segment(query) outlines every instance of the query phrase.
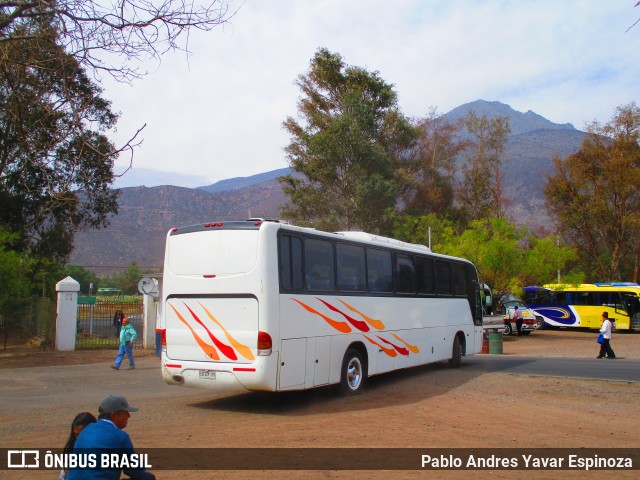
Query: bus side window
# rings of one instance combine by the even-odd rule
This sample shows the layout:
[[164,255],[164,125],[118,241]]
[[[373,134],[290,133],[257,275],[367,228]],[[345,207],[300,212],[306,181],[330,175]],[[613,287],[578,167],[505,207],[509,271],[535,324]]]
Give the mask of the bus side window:
[[415,293],[416,286],[414,265],[411,256],[402,254],[395,254],[395,267],[396,265],[395,274],[395,289],[397,293]]
[[363,291],[366,289],[365,266],[365,253],[363,247],[338,243],[336,246],[337,268],[337,275],[338,289],[344,291]]
[[433,294],[435,291],[433,273],[433,260],[425,257],[416,257],[416,267],[417,285],[418,293],[425,294]]
[[453,293],[456,295],[466,295],[466,285],[465,268],[463,264],[455,263],[452,265]]
[[371,292],[392,292],[392,271],[391,252],[369,248],[367,250],[367,275],[368,287]]
[[302,239],[298,237],[291,237],[291,261],[292,283],[292,287],[295,289],[302,289],[304,285],[303,284],[303,271],[302,248]]
[[439,295],[451,295],[451,266],[448,261],[440,260],[435,260],[435,277],[436,293]]
[[319,290],[326,291],[335,289],[334,261],[333,244],[329,241],[314,239],[305,239],[305,272],[307,280],[307,288],[310,290]]
[[279,260],[280,283],[282,288],[287,289],[303,289],[302,261],[302,240],[297,237],[293,237],[289,235],[283,235],[280,237]]
[[576,292],[575,297],[576,295],[576,302],[575,300],[576,305],[596,305],[596,303],[594,303],[594,296],[598,294],[591,292]]
[[280,237],[279,248],[279,263],[280,283],[283,289],[291,289],[291,269],[290,246],[291,237],[287,235],[283,235]]

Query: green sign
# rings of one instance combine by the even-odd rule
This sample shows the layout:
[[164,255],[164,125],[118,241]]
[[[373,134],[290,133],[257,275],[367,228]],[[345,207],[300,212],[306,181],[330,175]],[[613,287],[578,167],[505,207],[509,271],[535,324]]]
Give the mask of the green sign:
[[95,305],[96,303],[96,296],[80,295],[79,294],[77,303],[80,304],[91,305]]

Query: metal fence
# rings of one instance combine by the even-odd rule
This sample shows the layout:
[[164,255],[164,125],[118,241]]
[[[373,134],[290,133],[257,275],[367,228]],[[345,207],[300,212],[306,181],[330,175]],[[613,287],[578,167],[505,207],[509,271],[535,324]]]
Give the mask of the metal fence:
[[116,300],[112,301],[93,304],[78,304],[77,336],[76,341],[76,349],[87,349],[118,348],[119,340],[113,321],[115,311],[119,309],[123,311],[136,331],[137,337],[133,348],[141,348],[143,343],[143,302],[141,297],[139,302],[120,302]]
[[31,345],[40,347],[44,350],[53,349],[55,340],[56,306],[55,302],[46,298],[34,298],[8,316],[0,318],[0,348],[6,348],[8,342],[13,342],[17,339],[27,339]]

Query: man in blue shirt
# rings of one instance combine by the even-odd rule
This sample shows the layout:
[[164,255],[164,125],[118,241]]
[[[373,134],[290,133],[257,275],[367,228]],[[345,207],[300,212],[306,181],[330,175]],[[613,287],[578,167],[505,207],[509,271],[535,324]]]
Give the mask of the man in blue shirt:
[[130,413],[138,411],[138,407],[130,406],[124,397],[112,395],[104,399],[99,408],[98,422],[89,425],[82,430],[76,441],[73,453],[94,455],[99,459],[95,468],[78,468],[69,470],[67,480],[119,480],[121,471],[134,480],[155,480],[155,476],[142,468],[103,468],[100,461],[102,454],[130,455],[135,453],[133,445],[129,435],[122,430],[127,426]]

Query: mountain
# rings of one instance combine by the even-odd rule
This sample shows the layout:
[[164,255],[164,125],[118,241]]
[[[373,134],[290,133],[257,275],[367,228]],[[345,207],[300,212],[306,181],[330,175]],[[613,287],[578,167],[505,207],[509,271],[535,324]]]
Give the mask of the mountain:
[[110,225],[105,229],[80,232],[76,235],[75,246],[70,262],[87,267],[102,276],[118,272],[134,261],[144,270],[156,270],[162,267],[165,240],[168,230],[174,227],[208,222],[255,217],[279,218],[279,208],[286,200],[276,180],[247,186],[241,189],[211,193],[202,190],[171,186],[148,187],[135,187],[120,189],[119,213],[110,219]]
[[143,186],[150,187],[168,185],[172,185],[193,188],[198,187],[202,182],[202,177],[199,175],[193,175],[175,172],[167,172],[140,168],[133,166],[129,170],[119,167],[115,169],[116,178],[113,187],[118,189],[137,186]]
[[473,110],[477,116],[481,116],[485,115],[489,118],[500,116],[509,118],[511,130],[511,135],[516,135],[541,130],[576,130],[573,125],[569,123],[563,124],[556,124],[535,113],[530,110],[525,113],[519,112],[511,108],[510,106],[497,101],[491,101],[479,100],[459,106],[442,116],[452,122],[465,118],[470,110]]
[[[118,272],[135,260],[143,269],[161,269],[166,233],[172,227],[215,221],[256,217],[279,218],[280,207],[287,201],[276,178],[291,172],[286,168],[247,177],[241,177],[224,180],[211,185],[191,188],[164,185],[151,187],[136,186],[120,189],[119,214],[112,217],[110,225],[106,229],[82,232],[76,235],[76,246],[71,258],[71,263],[86,266],[100,275]],[[565,157],[578,149],[585,135],[570,124],[556,124],[533,112],[521,113],[502,103],[480,100],[460,106],[444,115],[450,122],[463,117],[472,109],[479,116],[506,116],[510,119],[512,132],[508,139],[504,164],[505,193],[509,200],[508,214],[516,223],[527,226],[534,231],[552,231],[544,207],[543,187],[548,174],[553,172],[553,157]]]
[[198,189],[213,193],[227,191],[239,190],[244,188],[253,186],[257,184],[274,181],[279,177],[290,173],[290,168],[283,168],[247,177],[237,177],[220,181],[214,184],[207,186],[198,187]]

